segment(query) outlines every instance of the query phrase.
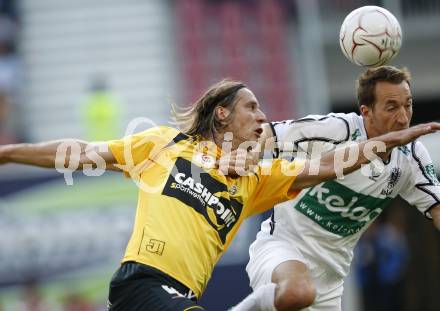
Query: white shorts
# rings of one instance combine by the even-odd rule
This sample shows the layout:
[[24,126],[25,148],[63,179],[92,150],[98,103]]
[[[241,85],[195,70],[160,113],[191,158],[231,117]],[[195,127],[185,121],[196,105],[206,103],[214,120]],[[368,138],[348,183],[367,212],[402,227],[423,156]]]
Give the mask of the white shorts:
[[341,311],[341,301],[343,290],[343,278],[324,266],[303,253],[292,243],[279,237],[275,237],[265,232],[260,231],[255,242],[249,248],[250,260],[246,268],[250,281],[250,286],[255,290],[261,286],[271,282],[273,270],[280,264],[286,261],[292,260],[296,260],[305,264],[308,268],[312,277],[317,293],[315,301],[311,307],[302,310],[313,311]]

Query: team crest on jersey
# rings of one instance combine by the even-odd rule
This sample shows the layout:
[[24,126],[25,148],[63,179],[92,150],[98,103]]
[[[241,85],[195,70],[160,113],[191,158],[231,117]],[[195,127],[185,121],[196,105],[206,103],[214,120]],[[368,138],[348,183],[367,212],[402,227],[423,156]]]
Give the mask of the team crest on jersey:
[[222,242],[225,243],[227,235],[238,220],[242,211],[243,204],[236,200],[228,197],[224,197],[220,194],[228,192],[227,185],[222,183],[198,166],[185,159],[178,157],[165,185],[162,194],[171,197],[175,198],[202,215],[206,220],[217,232]]
[[205,168],[214,168],[215,166],[215,161],[214,157],[207,155],[203,153],[198,153],[194,155],[194,162]]
[[393,191],[395,186],[399,180],[402,174],[402,170],[400,168],[396,167],[393,167],[391,171],[386,188],[382,189],[381,194],[387,196],[389,196]]
[[234,195],[237,193],[237,187],[238,186],[234,185],[230,188],[229,187],[228,193],[229,191],[229,194],[233,196]]

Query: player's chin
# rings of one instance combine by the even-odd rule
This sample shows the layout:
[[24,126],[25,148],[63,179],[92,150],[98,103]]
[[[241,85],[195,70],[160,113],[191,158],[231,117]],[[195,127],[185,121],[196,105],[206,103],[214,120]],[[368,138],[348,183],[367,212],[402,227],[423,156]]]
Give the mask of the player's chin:
[[256,142],[260,139],[261,135],[260,133],[256,132],[254,132],[252,136],[252,141]]
[[247,132],[244,136],[243,134],[243,141],[252,142],[258,140],[259,136],[260,135],[256,132],[254,131],[250,132],[251,131]]
[[258,130],[253,131],[253,133],[254,139],[258,141],[261,137],[263,132],[263,129],[261,128],[256,129]]
[[257,143],[259,138],[257,135],[250,135],[241,143],[252,144]]

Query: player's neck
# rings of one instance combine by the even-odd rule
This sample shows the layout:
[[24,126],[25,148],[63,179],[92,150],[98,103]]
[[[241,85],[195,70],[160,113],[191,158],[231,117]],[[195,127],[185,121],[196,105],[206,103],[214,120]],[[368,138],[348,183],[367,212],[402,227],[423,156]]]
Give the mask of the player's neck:
[[213,141],[222,151],[227,153],[235,150],[239,147],[242,142],[235,137],[234,136],[232,132],[218,132],[213,135]]
[[204,136],[207,141],[209,141],[213,143],[221,150],[223,146],[224,138],[223,140],[223,135],[219,133],[211,133],[209,134]]
[[371,124],[370,125],[368,121],[364,116],[363,118],[364,124],[364,128],[368,139],[376,137],[380,135]]

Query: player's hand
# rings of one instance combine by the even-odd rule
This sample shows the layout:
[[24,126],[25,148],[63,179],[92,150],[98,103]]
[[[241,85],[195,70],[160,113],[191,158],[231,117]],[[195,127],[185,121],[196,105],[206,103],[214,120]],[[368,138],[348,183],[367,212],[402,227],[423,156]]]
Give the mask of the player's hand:
[[393,132],[386,134],[388,136],[395,146],[405,145],[421,136],[428,134],[433,133],[440,130],[440,123],[436,122],[429,122],[431,123],[426,123],[413,126],[407,129],[402,130]]
[[258,163],[259,159],[259,153],[251,150],[250,151],[243,149],[236,149],[230,153],[226,154],[219,159],[218,163],[218,167],[221,173],[233,177],[244,176],[248,175],[254,171],[255,167]]

